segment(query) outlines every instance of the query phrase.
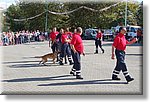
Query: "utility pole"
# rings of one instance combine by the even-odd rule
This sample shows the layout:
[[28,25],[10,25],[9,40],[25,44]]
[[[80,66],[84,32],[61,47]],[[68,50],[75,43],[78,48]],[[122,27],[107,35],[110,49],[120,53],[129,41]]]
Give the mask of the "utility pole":
[[126,0],[125,13],[125,26],[127,26],[127,4],[128,0]]
[[45,22],[45,32],[47,32],[48,20],[48,2],[46,0],[45,4],[46,2],[46,9]]

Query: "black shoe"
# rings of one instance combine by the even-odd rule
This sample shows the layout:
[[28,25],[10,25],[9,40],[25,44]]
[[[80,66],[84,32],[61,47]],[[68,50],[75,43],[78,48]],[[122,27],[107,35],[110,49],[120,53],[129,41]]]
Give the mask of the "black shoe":
[[77,74],[76,79],[84,79],[79,75],[78,76]]
[[72,65],[74,63],[70,62],[69,65]]
[[60,65],[64,65],[64,63],[60,62],[59,63]]
[[98,52],[96,52],[93,54],[98,54]]
[[134,78],[131,78],[127,80],[128,83],[134,80]]
[[132,77],[128,75],[128,76],[125,77],[127,82],[130,82],[134,80],[134,78],[130,78]]
[[102,50],[102,53],[104,53],[104,50]]
[[74,76],[76,76],[75,73],[76,72],[70,71],[70,75],[71,74]]
[[120,78],[116,77],[112,77],[112,80],[122,80]]

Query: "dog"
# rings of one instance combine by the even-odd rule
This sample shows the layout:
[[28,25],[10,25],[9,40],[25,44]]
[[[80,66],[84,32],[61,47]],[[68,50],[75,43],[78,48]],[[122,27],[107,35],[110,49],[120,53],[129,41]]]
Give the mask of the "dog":
[[47,59],[52,59],[52,60],[55,65],[55,59],[57,58],[58,52],[53,52],[55,53],[51,53],[41,56],[36,56],[33,58],[41,58],[43,59],[39,62],[39,66],[41,63],[45,65],[45,63],[49,60]]

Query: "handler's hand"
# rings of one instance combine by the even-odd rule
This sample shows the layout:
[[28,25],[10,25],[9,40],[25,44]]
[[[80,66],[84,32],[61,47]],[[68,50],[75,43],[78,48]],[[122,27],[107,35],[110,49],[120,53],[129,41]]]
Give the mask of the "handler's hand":
[[83,53],[83,56],[85,56],[85,53]]
[[115,59],[115,55],[113,54],[112,53],[111,59]]
[[134,38],[133,41],[134,42],[138,41],[138,39],[136,38]]

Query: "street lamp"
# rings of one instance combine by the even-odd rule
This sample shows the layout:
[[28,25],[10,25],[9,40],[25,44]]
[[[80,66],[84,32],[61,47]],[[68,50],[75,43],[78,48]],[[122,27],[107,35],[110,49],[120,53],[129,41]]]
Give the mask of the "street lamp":
[[125,13],[125,26],[127,26],[127,4],[128,0],[126,0]]
[[48,20],[47,16],[48,18],[48,4],[47,0],[45,1],[46,7],[46,13],[45,17],[46,15],[45,20],[46,18],[45,23],[45,32],[47,32]]

